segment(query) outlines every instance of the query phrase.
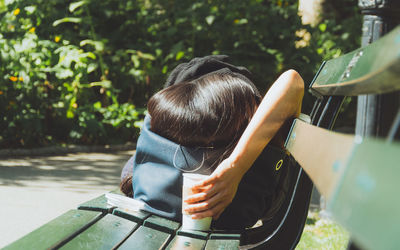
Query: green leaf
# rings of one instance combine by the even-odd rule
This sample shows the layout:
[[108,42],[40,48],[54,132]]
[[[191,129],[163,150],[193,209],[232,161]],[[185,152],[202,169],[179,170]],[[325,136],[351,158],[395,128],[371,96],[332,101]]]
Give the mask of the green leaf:
[[54,27],[62,23],[70,22],[73,23],[79,23],[83,20],[81,18],[69,17],[64,17],[66,18],[59,19],[53,22],[53,25]]
[[36,10],[36,6],[27,6],[24,8],[28,15],[29,15],[35,12]]
[[205,19],[208,25],[212,25],[213,21],[214,23],[215,17],[214,15],[209,15],[211,16],[207,16]]
[[143,71],[142,70],[138,70],[134,68],[133,68],[129,71],[129,75],[130,74],[136,77],[139,77],[143,75]]
[[81,48],[82,47],[88,44],[94,46],[97,51],[103,51],[104,49],[104,43],[100,41],[95,41],[88,39],[84,40],[83,39],[80,43]]
[[179,51],[176,55],[176,59],[177,61],[181,59],[184,55],[185,53],[183,51]]
[[134,64],[134,67],[137,68],[141,65],[140,64],[139,57],[137,55],[133,55],[132,54],[131,59]]
[[94,63],[90,63],[87,68],[87,73],[90,73],[96,70],[98,66],[98,65]]
[[73,138],[74,138],[78,139],[82,137],[82,133],[78,132],[79,131],[72,130],[69,134],[70,137]]
[[111,88],[111,81],[107,80],[102,80],[104,81],[92,82],[89,84],[91,87],[97,86],[100,86],[106,88]]
[[87,57],[92,59],[96,59],[96,55],[95,54],[91,52],[87,52],[86,55]]
[[162,73],[165,74],[166,74],[168,70],[168,66],[166,65],[164,65],[162,69]]
[[68,69],[59,69],[61,70],[57,70],[56,73],[57,78],[61,79],[65,79],[69,77],[72,77],[74,74],[72,70]]
[[320,23],[322,24],[319,24],[318,28],[319,28],[321,32],[325,32],[327,27],[328,26],[324,23]]
[[143,127],[144,121],[142,120],[138,121],[135,121],[134,123],[134,127],[142,129],[141,128]]
[[72,110],[68,110],[66,114],[66,117],[70,119],[74,118],[74,112],[73,114]]
[[155,60],[155,57],[151,54],[147,53],[143,53],[139,51],[138,52],[138,56],[141,58],[149,60]]
[[101,103],[102,102],[98,101],[94,103],[93,106],[95,109],[100,109],[101,107]]
[[80,1],[72,3],[71,3],[69,7],[69,11],[72,12],[74,12],[76,9],[80,7],[86,3],[86,1]]
[[4,0],[1,0],[0,3],[0,13],[7,11],[7,8],[4,2]]
[[248,23],[248,20],[245,18],[243,18],[241,19],[234,23],[240,24],[238,25],[243,25]]

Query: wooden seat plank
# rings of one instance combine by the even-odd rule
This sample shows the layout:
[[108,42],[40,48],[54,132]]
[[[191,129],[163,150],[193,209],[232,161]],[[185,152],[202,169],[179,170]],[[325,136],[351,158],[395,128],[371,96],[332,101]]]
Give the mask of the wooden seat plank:
[[162,249],[167,243],[171,235],[167,233],[163,232],[145,226],[141,226],[121,244],[118,249],[136,249],[147,250]]
[[150,216],[150,213],[148,213],[144,211],[137,211],[124,208],[115,208],[112,213],[117,216],[123,217],[124,218],[135,222],[139,224],[143,224],[144,220]]
[[199,231],[193,230],[179,230],[177,233],[177,235],[187,236],[188,237],[200,239],[206,240],[209,234],[208,232]]
[[180,235],[176,235],[173,239],[169,245],[167,246],[166,250],[203,250],[206,244],[206,240],[198,239]]
[[341,179],[333,196],[328,202],[328,208],[332,213],[335,219],[351,231],[354,238],[364,246],[369,249],[398,249],[400,245],[400,199],[397,193],[400,187],[400,143],[394,143],[390,144],[384,141],[370,138],[365,138],[357,143],[348,163]]
[[240,240],[241,238],[241,234],[239,233],[224,233],[218,232],[214,232],[212,233],[211,233],[209,238],[212,239],[225,239]]
[[[312,180],[316,186],[325,194],[329,197],[341,175],[342,167],[346,162],[352,151],[355,138],[354,136],[337,133],[309,124],[299,119],[295,119],[285,145],[287,149],[301,166],[308,166],[305,170],[309,173],[312,172],[316,178]],[[326,173],[327,169],[320,166],[330,166],[331,175]]]
[[72,237],[76,234],[82,231],[92,224],[102,216],[102,214],[98,212],[91,211],[77,210],[71,210],[58,217],[28,234],[22,238],[7,246],[4,249],[10,250],[15,249],[15,250],[24,249],[47,249],[55,247],[61,244],[65,241]]
[[240,240],[235,240],[229,239],[231,240],[225,239],[209,239],[207,242],[205,249],[206,250],[228,250],[239,249]]
[[83,232],[60,248],[63,249],[110,249],[117,245],[122,241],[138,226],[137,223],[133,222],[111,214],[107,214],[107,215]]
[[171,234],[173,234],[177,231],[180,226],[180,223],[164,218],[154,215],[152,215],[144,221],[143,225],[157,230]]
[[286,144],[288,150],[312,178],[317,187],[328,201],[328,207],[334,218],[349,230],[354,238],[364,246],[373,249],[396,249],[400,244],[400,199],[393,195],[394,191],[399,189],[400,163],[400,143],[388,143],[382,140],[370,138],[364,138],[332,132],[306,123],[299,120],[295,120]]
[[322,95],[332,95],[353,96],[365,94],[377,94],[391,92],[400,90],[399,80],[400,76],[400,26],[374,43],[362,48],[356,50],[340,57],[327,61],[315,79],[311,87],[315,91]]
[[108,213],[113,207],[107,204],[107,200],[104,194],[100,196],[88,201],[83,203],[78,206],[78,209],[85,210],[95,211],[99,211],[104,213]]

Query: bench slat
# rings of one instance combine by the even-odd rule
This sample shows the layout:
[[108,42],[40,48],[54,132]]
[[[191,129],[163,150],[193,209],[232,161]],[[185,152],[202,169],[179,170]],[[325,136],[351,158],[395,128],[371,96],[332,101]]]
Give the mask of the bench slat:
[[153,229],[145,226],[141,226],[117,249],[125,249],[129,250],[134,249],[148,250],[161,249],[168,241],[170,234]]
[[67,212],[56,218],[20,239],[11,244],[4,248],[8,250],[15,249],[46,249],[54,247],[58,245],[62,242],[69,239],[76,233],[82,231],[87,227],[92,224],[101,217],[102,214],[98,212],[79,210],[71,210]]
[[162,231],[170,234],[174,234],[180,226],[180,223],[164,218],[154,215],[153,215],[144,221],[143,225],[148,227]]
[[357,144],[335,193],[328,203],[328,207],[332,212],[336,220],[349,229],[356,240],[363,243],[365,247],[372,249],[398,249],[400,245],[400,199],[397,193],[400,187],[400,143],[395,143],[389,144],[384,141],[370,138],[365,138]]
[[104,213],[108,213],[111,209],[113,207],[107,204],[107,200],[104,194],[100,196],[86,202],[78,206],[78,209],[94,211],[99,211]]
[[233,240],[213,239],[209,239],[207,242],[205,249],[206,250],[228,250],[239,249],[240,240]]
[[213,232],[215,233],[211,233],[209,238],[212,239],[227,239],[240,240],[241,238],[241,234],[239,233],[220,233],[222,232],[217,233]]
[[179,230],[177,233],[178,235],[185,236],[193,238],[201,239],[206,240],[207,238],[209,233],[207,232],[191,230]]
[[136,222],[140,224],[143,224],[144,220],[150,216],[150,213],[148,213],[144,211],[136,211],[127,209],[117,208],[113,210],[113,214],[132,221]]
[[[345,164],[350,155],[351,154],[354,142],[354,136],[337,133],[312,125],[298,119],[295,120],[285,146],[287,149],[301,166],[307,166],[306,171],[307,173],[313,172],[315,177],[313,181],[322,193],[326,194],[327,199],[333,191],[337,182],[341,175],[339,167],[343,164]],[[320,166],[329,166],[330,175],[326,173],[326,168]]]
[[179,249],[179,250],[183,249],[182,250],[188,249],[186,250],[202,250],[204,247],[206,243],[206,241],[204,240],[193,238],[185,236],[178,235],[174,237],[174,238],[171,242],[167,247],[166,250],[175,250]]
[[137,227],[137,223],[133,222],[111,214],[107,214],[106,216],[90,227],[65,245],[60,248],[63,249],[110,249],[117,245],[129,235],[129,233]]
[[377,94],[391,92],[400,90],[399,80],[400,76],[400,26],[388,34],[372,44],[349,53],[338,58],[327,61],[316,78],[311,87],[312,89],[322,95],[333,95],[352,96],[366,94]]
[[400,198],[392,193],[400,188],[400,183],[398,179],[400,175],[400,143],[388,143],[382,140],[370,138],[364,138],[332,132],[306,123],[296,118],[286,144],[287,148],[298,162],[304,167],[320,191],[324,194],[328,201],[328,208],[332,213],[333,217],[350,231],[353,237],[365,247],[373,249],[396,249],[400,244]]

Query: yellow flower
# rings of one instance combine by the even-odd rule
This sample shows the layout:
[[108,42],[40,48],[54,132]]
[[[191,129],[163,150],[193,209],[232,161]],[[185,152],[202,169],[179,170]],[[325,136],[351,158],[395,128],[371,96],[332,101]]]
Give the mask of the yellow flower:
[[13,13],[15,15],[13,16],[17,16],[20,12],[20,9],[18,8],[16,9],[15,9]]
[[23,77],[19,77],[19,81],[23,81]]
[[4,92],[0,90],[0,94],[1,96]]
[[54,39],[54,40],[57,44],[61,39],[60,36],[56,36]]
[[35,31],[35,27],[33,27],[29,29],[30,34],[31,33],[34,33]]
[[14,82],[18,81],[18,77],[14,76],[10,76],[9,79],[13,82]]
[[50,85],[50,82],[46,80],[45,80],[44,84],[46,85]]
[[234,22],[236,24],[240,22],[240,20],[239,19],[235,19]]

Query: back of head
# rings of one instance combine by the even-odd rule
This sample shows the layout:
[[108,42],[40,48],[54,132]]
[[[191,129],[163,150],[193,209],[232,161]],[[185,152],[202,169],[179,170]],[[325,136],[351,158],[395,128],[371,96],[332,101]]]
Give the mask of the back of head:
[[236,143],[249,122],[262,98],[258,91],[250,81],[242,75],[229,71],[217,71],[187,82],[178,83],[162,90],[154,95],[148,102],[148,111],[151,117],[151,130],[160,135],[184,146],[191,146],[212,147],[216,148],[227,147]]
[[[251,75],[249,71],[242,67],[237,67],[224,62],[225,56],[207,56],[202,58],[196,58],[187,63],[179,65],[171,74],[167,81],[166,88],[152,96],[148,103],[148,111],[151,118],[150,130],[180,145],[190,147],[208,147],[206,160],[210,167],[215,167],[230,154],[253,115],[261,100],[261,96],[255,86],[247,77]],[[125,194],[132,197],[132,175],[122,180],[121,189]],[[134,164],[125,164],[132,169]],[[131,174],[133,170],[126,170]]]

